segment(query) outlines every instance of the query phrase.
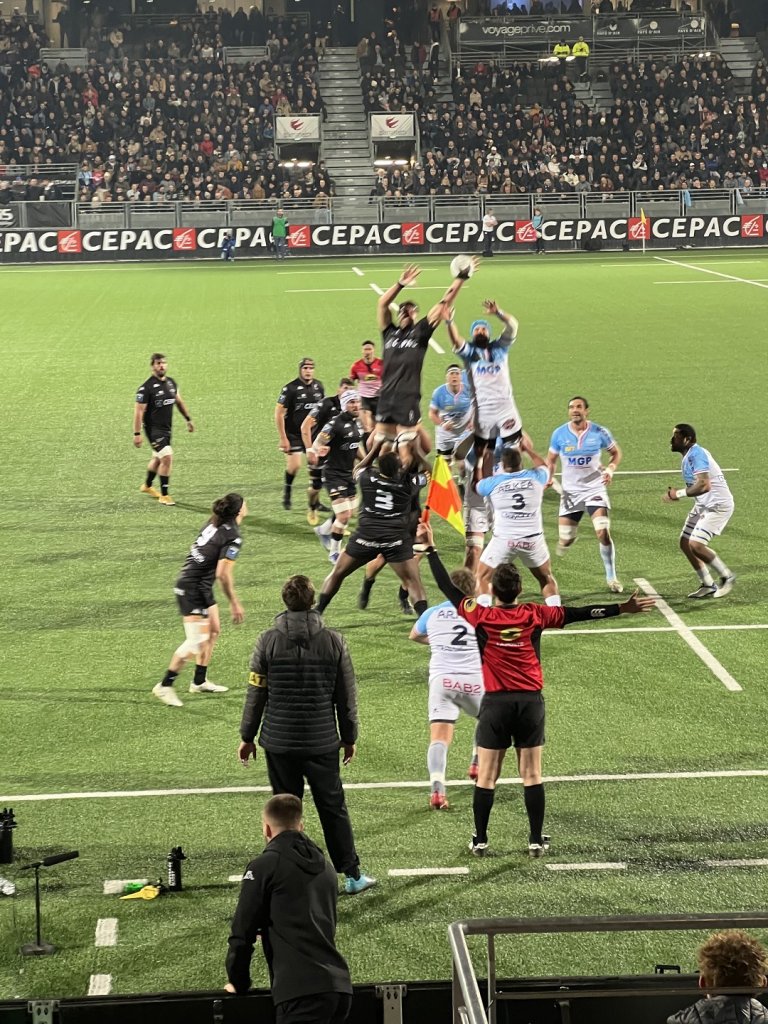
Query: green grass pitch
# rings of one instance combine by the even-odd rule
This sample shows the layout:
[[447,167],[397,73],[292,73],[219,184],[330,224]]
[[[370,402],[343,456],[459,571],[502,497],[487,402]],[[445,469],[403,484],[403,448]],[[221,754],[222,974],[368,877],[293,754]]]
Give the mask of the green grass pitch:
[[[743,689],[730,693],[675,631],[555,636],[542,643],[549,717],[544,772],[566,779],[547,786],[553,862],[625,862],[623,871],[557,872],[523,858],[524,816],[519,786],[502,786],[490,828],[500,859],[470,863],[471,789],[454,786],[449,813],[430,813],[426,788],[349,789],[348,799],[364,869],[380,878],[378,890],[341,901],[339,940],[357,982],[449,976],[448,922],[466,916],[754,910],[765,906],[765,873],[751,868],[713,868],[703,861],[768,857],[767,778],[723,776],[587,782],[573,777],[765,769],[767,631],[730,628],[768,623],[764,491],[766,255],[749,252],[671,255],[672,264],[636,254],[488,260],[460,294],[457,318],[465,330],[487,296],[518,315],[522,328],[510,358],[516,395],[527,427],[542,452],[573,394],[582,393],[625,450],[624,471],[672,470],[670,475],[618,475],[611,490],[619,573],[626,586],[637,576],[649,579],[688,626],[730,627],[695,633]],[[312,355],[329,390],[357,357],[361,340],[376,337],[374,285],[388,287],[403,260],[328,260],[267,263],[1,269],[4,380],[2,529],[3,603],[0,702],[0,807],[10,795],[264,786],[263,761],[244,769],[235,758],[249,653],[257,635],[279,610],[279,584],[291,572],[308,572],[319,586],[329,564],[305,521],[300,477],[291,514],[279,507],[283,467],[272,420],[276,397],[303,355]],[[17,801],[16,863],[76,847],[82,857],[44,876],[44,932],[60,953],[39,962],[22,960],[17,947],[33,933],[31,878],[0,868],[19,882],[19,897],[0,900],[0,998],[84,995],[91,973],[111,973],[115,993],[221,986],[228,924],[238,889],[228,881],[260,847],[260,793]],[[325,617],[348,637],[359,678],[361,732],[357,759],[343,772],[348,783],[415,781],[425,778],[427,651],[408,642],[393,575],[383,574],[366,613],[356,610],[357,579],[347,582]],[[225,622],[210,676],[232,687],[223,697],[186,697],[183,710],[165,708],[150,695],[182,633],[171,589],[184,554],[214,499],[232,488],[244,492],[251,507],[236,577],[248,620],[241,628]],[[664,506],[659,496],[677,477],[668,437],[679,420],[690,421],[729,475],[737,510],[717,548],[739,577],[729,599],[701,604],[684,599],[695,581],[676,545],[686,505]],[[696,936],[648,935],[579,941],[567,936],[499,943],[499,970],[512,974],[647,971],[658,961],[692,963]],[[147,456],[130,445],[134,395],[153,350],[162,350],[198,425],[196,434],[175,430],[174,508],[162,508],[138,492]],[[161,876],[167,851],[180,843],[188,853],[184,893],[145,904],[101,895],[104,879]],[[597,546],[587,527],[575,548],[554,566],[566,602],[606,597]],[[424,258],[417,299],[425,311],[448,283],[448,257]],[[388,879],[388,868],[465,866],[469,876]],[[471,723],[461,721],[450,759],[449,779],[465,777]],[[436,335],[447,354],[427,354],[423,407],[450,360],[443,328]],[[94,927],[103,916],[119,918],[118,946],[95,949]],[[461,538],[441,523],[438,538],[449,565],[460,561]],[[556,504],[548,495],[545,514],[550,547],[556,537]],[[617,626],[669,626],[658,612]],[[311,805],[307,829],[322,839]],[[254,979],[267,982],[257,950]],[[428,596],[439,598],[426,570]]]

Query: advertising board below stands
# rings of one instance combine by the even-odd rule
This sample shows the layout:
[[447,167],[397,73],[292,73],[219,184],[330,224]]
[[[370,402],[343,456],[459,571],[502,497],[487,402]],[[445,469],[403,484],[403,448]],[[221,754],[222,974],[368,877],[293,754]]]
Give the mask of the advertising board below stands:
[[[74,229],[0,231],[0,264],[47,262],[61,263],[198,259],[217,259],[227,228],[186,228],[90,230]],[[768,237],[768,216],[761,214],[668,216],[588,219],[545,219],[541,231],[547,250],[606,249],[638,248],[644,240],[648,249],[755,244],[765,244]],[[287,245],[292,256],[441,253],[472,252],[479,248],[482,224],[474,221],[454,222],[371,224],[291,225]],[[496,231],[496,251],[510,253],[530,251],[537,238],[530,220],[501,220]],[[241,227],[233,229],[237,243],[237,258],[271,257],[272,253],[268,227]]]
[[460,39],[462,45],[544,42],[566,40],[570,45],[581,36],[591,41],[611,39],[633,41],[655,39],[704,38],[706,33],[706,15],[694,14],[653,13],[645,16],[598,15],[593,18],[566,15],[537,18],[473,18],[461,20]]

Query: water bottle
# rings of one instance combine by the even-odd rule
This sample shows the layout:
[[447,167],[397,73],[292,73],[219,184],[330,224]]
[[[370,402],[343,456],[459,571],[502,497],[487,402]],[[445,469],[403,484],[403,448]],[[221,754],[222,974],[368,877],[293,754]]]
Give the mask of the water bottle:
[[183,852],[181,846],[172,848],[167,858],[167,867],[168,889],[172,892],[177,892],[182,890],[182,861],[187,859]]
[[10,864],[13,860],[13,831],[17,826],[12,808],[4,808],[0,814],[0,864]]

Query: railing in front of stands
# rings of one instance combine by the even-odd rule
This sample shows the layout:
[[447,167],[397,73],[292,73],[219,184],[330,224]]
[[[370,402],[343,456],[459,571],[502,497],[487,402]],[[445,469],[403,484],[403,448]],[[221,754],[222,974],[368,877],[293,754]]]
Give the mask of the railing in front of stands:
[[82,229],[216,227],[228,228],[269,225],[278,206],[282,206],[291,224],[378,223],[428,223],[478,221],[491,209],[499,221],[530,221],[537,206],[548,220],[596,220],[601,218],[705,216],[768,213],[768,188],[745,191],[736,189],[585,193],[456,195],[442,196],[406,196],[401,199],[374,196],[359,198],[340,197],[321,201],[309,199],[164,201],[134,202],[13,202],[0,204],[0,230],[57,227],[78,227]]

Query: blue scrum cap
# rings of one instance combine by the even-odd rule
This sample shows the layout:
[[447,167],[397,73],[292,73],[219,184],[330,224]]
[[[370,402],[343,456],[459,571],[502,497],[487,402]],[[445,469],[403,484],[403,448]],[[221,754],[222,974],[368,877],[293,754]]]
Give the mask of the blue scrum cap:
[[490,324],[487,320],[483,319],[479,319],[474,321],[471,325],[470,331],[470,335],[473,336],[476,329],[481,327],[485,329],[490,338],[491,333],[491,329]]

